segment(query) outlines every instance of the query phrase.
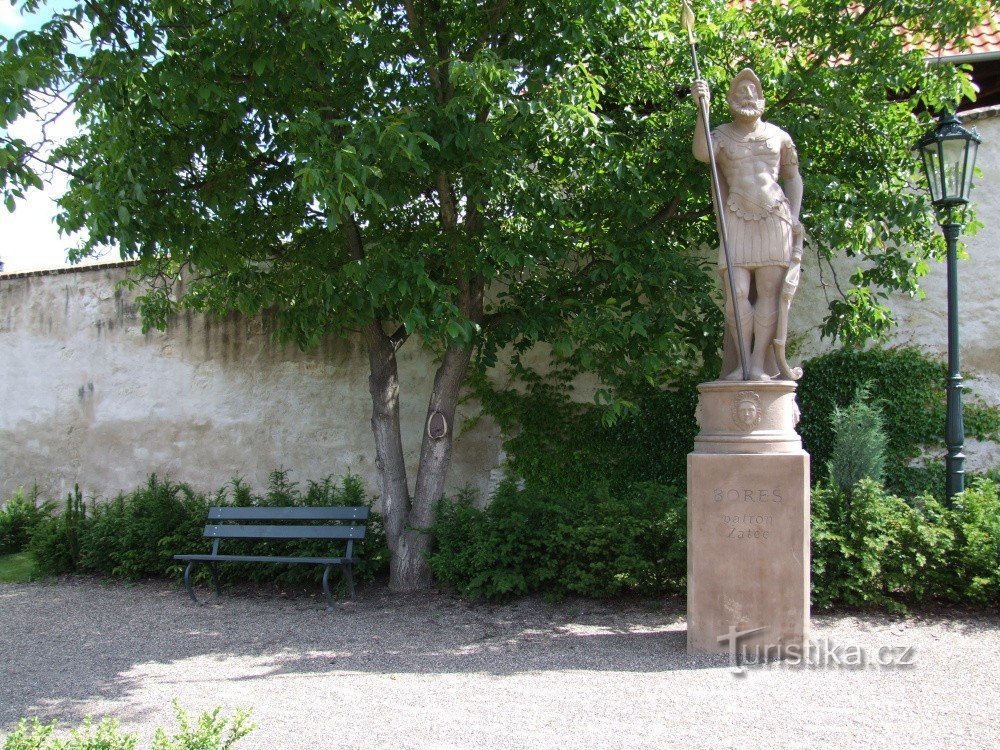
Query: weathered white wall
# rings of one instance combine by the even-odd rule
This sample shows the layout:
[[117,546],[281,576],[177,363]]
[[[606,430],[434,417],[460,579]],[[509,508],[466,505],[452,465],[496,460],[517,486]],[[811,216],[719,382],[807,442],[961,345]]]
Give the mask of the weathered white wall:
[[[125,270],[120,266],[0,277],[0,499],[17,487],[35,482],[49,495],[62,495],[79,481],[85,493],[111,494],[135,487],[152,471],[209,492],[239,474],[257,488],[265,486],[268,473],[279,466],[293,470],[292,478],[304,482],[351,471],[362,476],[373,491],[376,487],[367,380],[367,357],[356,342],[330,339],[308,354],[273,344],[266,320],[231,316],[223,320],[188,314],[175,321],[166,332],[143,333],[128,292],[115,289]],[[468,483],[485,492],[498,459],[500,433],[487,419],[463,433],[461,421],[477,412],[474,406],[460,406],[457,444],[450,485],[454,488]],[[400,351],[405,449],[412,467],[415,462],[434,371],[430,359],[412,341]]]

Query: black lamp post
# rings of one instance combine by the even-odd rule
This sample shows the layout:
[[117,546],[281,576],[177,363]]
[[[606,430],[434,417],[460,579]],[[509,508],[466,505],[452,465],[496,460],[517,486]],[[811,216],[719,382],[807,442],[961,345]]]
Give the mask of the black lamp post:
[[960,371],[958,312],[957,245],[962,224],[964,207],[968,204],[978,147],[981,141],[977,131],[965,129],[953,113],[943,113],[936,127],[925,135],[917,144],[926,174],[932,199],[947,245],[948,354],[946,441],[948,451],[946,461],[947,476],[946,493],[949,505],[955,495],[964,490],[964,434],[962,410],[962,379]]

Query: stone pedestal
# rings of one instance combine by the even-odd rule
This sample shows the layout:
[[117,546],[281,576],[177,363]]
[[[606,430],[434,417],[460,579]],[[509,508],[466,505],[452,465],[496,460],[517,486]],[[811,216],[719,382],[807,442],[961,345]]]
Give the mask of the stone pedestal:
[[687,616],[689,652],[732,652],[733,641],[738,652],[747,649],[755,655],[781,656],[789,646],[804,647],[808,641],[810,580],[809,513],[809,459],[794,428],[799,420],[793,381],[749,382],[716,381],[701,384],[697,417],[700,431],[688,460],[688,493],[687,510],[688,548]]

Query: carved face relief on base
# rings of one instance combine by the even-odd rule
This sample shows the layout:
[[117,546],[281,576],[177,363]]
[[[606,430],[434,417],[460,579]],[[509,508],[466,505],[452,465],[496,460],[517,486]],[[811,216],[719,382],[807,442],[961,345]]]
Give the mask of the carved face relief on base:
[[735,422],[741,429],[749,432],[759,425],[763,416],[760,401],[760,397],[755,391],[741,391],[736,394],[732,410],[732,415]]

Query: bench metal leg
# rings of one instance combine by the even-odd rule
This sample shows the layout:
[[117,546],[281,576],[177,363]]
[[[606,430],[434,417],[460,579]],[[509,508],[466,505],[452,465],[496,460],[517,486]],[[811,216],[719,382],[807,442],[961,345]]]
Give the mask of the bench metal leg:
[[214,562],[210,564],[211,578],[214,585],[215,591],[217,597],[221,597],[221,590],[217,573],[217,568],[218,564]]
[[191,573],[198,567],[199,563],[195,561],[190,561],[185,569],[184,576],[184,584],[188,594],[192,601],[197,604],[198,602],[193,590],[191,583]]
[[334,609],[334,605],[330,590],[329,581],[329,575],[332,565],[325,565],[322,581],[323,590],[327,603],[327,610],[329,611]]
[[355,592],[353,576],[353,568],[351,564],[346,564],[342,566],[343,576],[348,588],[348,592],[350,601],[355,601]]

